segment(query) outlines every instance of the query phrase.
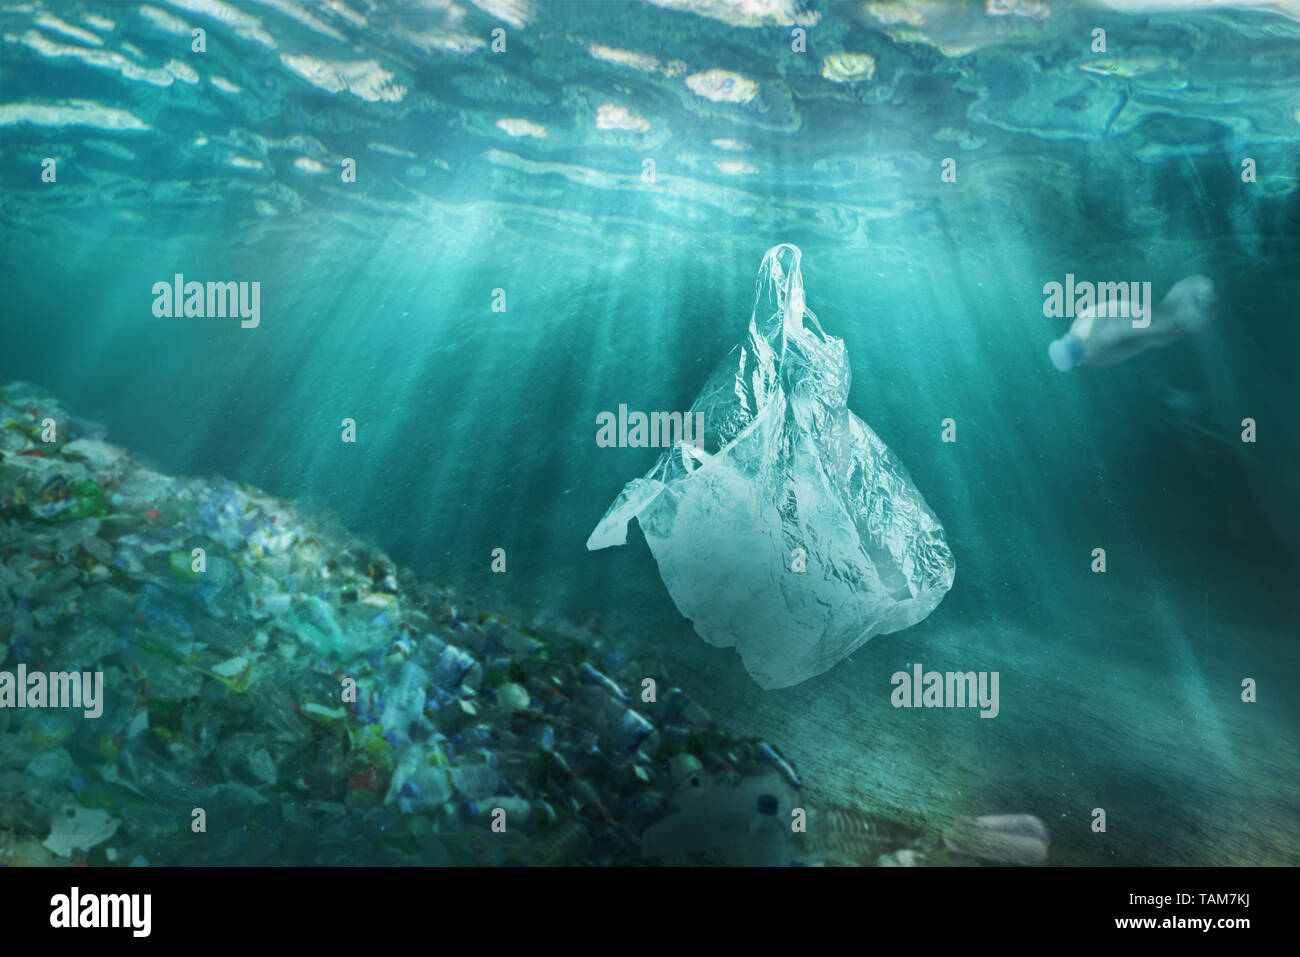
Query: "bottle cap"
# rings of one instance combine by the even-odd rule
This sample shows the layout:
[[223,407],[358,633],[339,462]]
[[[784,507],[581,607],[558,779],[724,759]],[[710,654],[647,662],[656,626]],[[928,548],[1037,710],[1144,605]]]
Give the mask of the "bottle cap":
[[1072,334],[1067,335],[1051,343],[1049,347],[1049,357],[1056,368],[1061,371],[1068,371],[1081,363],[1083,359],[1084,351],[1082,341],[1076,336]]

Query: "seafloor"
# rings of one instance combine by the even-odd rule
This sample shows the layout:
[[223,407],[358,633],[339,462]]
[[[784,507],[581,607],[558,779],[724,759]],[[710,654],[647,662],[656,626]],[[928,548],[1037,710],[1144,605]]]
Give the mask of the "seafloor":
[[[943,847],[937,835],[821,798],[815,776],[803,777],[784,755],[778,729],[765,740],[731,734],[708,714],[709,696],[634,643],[563,621],[515,622],[394,565],[382,551],[321,515],[226,479],[179,478],[151,470],[33,385],[10,382],[0,386],[0,662],[3,673],[100,672],[104,680],[96,715],[72,707],[0,707],[0,862],[7,864],[542,864],[767,863],[904,865],[975,862]],[[803,822],[772,830],[770,820]]]

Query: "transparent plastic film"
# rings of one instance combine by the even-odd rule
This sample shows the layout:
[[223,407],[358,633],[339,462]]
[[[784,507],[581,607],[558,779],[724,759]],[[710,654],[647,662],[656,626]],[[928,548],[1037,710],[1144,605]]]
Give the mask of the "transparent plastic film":
[[952,585],[956,568],[941,525],[901,464],[872,430],[846,407],[851,375],[843,340],[827,335],[806,303],[798,248],[783,244],[768,251],[760,268],[748,334],[717,367],[689,411],[704,414],[704,435],[689,449],[681,443],[664,452],[652,471],[627,485],[588,539],[589,550],[625,543],[627,522],[637,518],[675,605],[710,645],[736,648],[748,672],[763,689],[787,687],[824,672],[875,635],[901,630],[927,617]]

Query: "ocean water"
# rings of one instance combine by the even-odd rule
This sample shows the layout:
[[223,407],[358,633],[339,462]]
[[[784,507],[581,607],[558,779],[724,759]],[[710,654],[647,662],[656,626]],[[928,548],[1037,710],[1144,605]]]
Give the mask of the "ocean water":
[[[408,567],[516,616],[562,616],[654,653],[720,723],[776,741],[820,794],[934,834],[962,815],[1033,813],[1051,832],[1053,864],[1300,864],[1297,406],[1300,327],[1300,10],[1294,3],[806,2],[787,0],[427,0],[86,2],[0,6],[1,377],[36,381],[165,473],[227,477],[332,513]],[[763,253],[780,242],[800,246],[809,308],[847,347],[854,375],[849,404],[900,457],[944,527],[957,567],[954,588],[921,624],[871,641],[826,673],[789,689],[761,691],[731,651],[706,646],[677,611],[638,532],[624,548],[587,552],[585,540],[625,482],[651,468],[658,450],[597,446],[596,416],[610,410],[686,410],[718,361],[744,336]],[[1043,314],[1047,282],[1150,282],[1157,302],[1177,280],[1199,272],[1214,280],[1222,306],[1210,330],[1105,369],[1055,370],[1046,350],[1070,322]],[[1000,713],[892,707],[890,676],[919,662],[927,669],[1000,673]],[[155,285],[185,280],[260,283],[259,320],[155,316]],[[357,442],[340,442],[341,420],[356,421]],[[1106,549],[1106,573],[1092,572],[1094,548]],[[504,575],[490,568],[495,548],[509,556]]]

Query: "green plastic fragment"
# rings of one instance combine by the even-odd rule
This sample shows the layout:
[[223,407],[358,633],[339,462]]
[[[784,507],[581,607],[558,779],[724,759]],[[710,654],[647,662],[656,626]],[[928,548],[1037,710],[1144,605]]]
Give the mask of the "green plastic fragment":
[[192,570],[191,553],[184,551],[178,550],[170,552],[169,561],[172,571],[180,578],[195,582],[202,581],[202,576]]

